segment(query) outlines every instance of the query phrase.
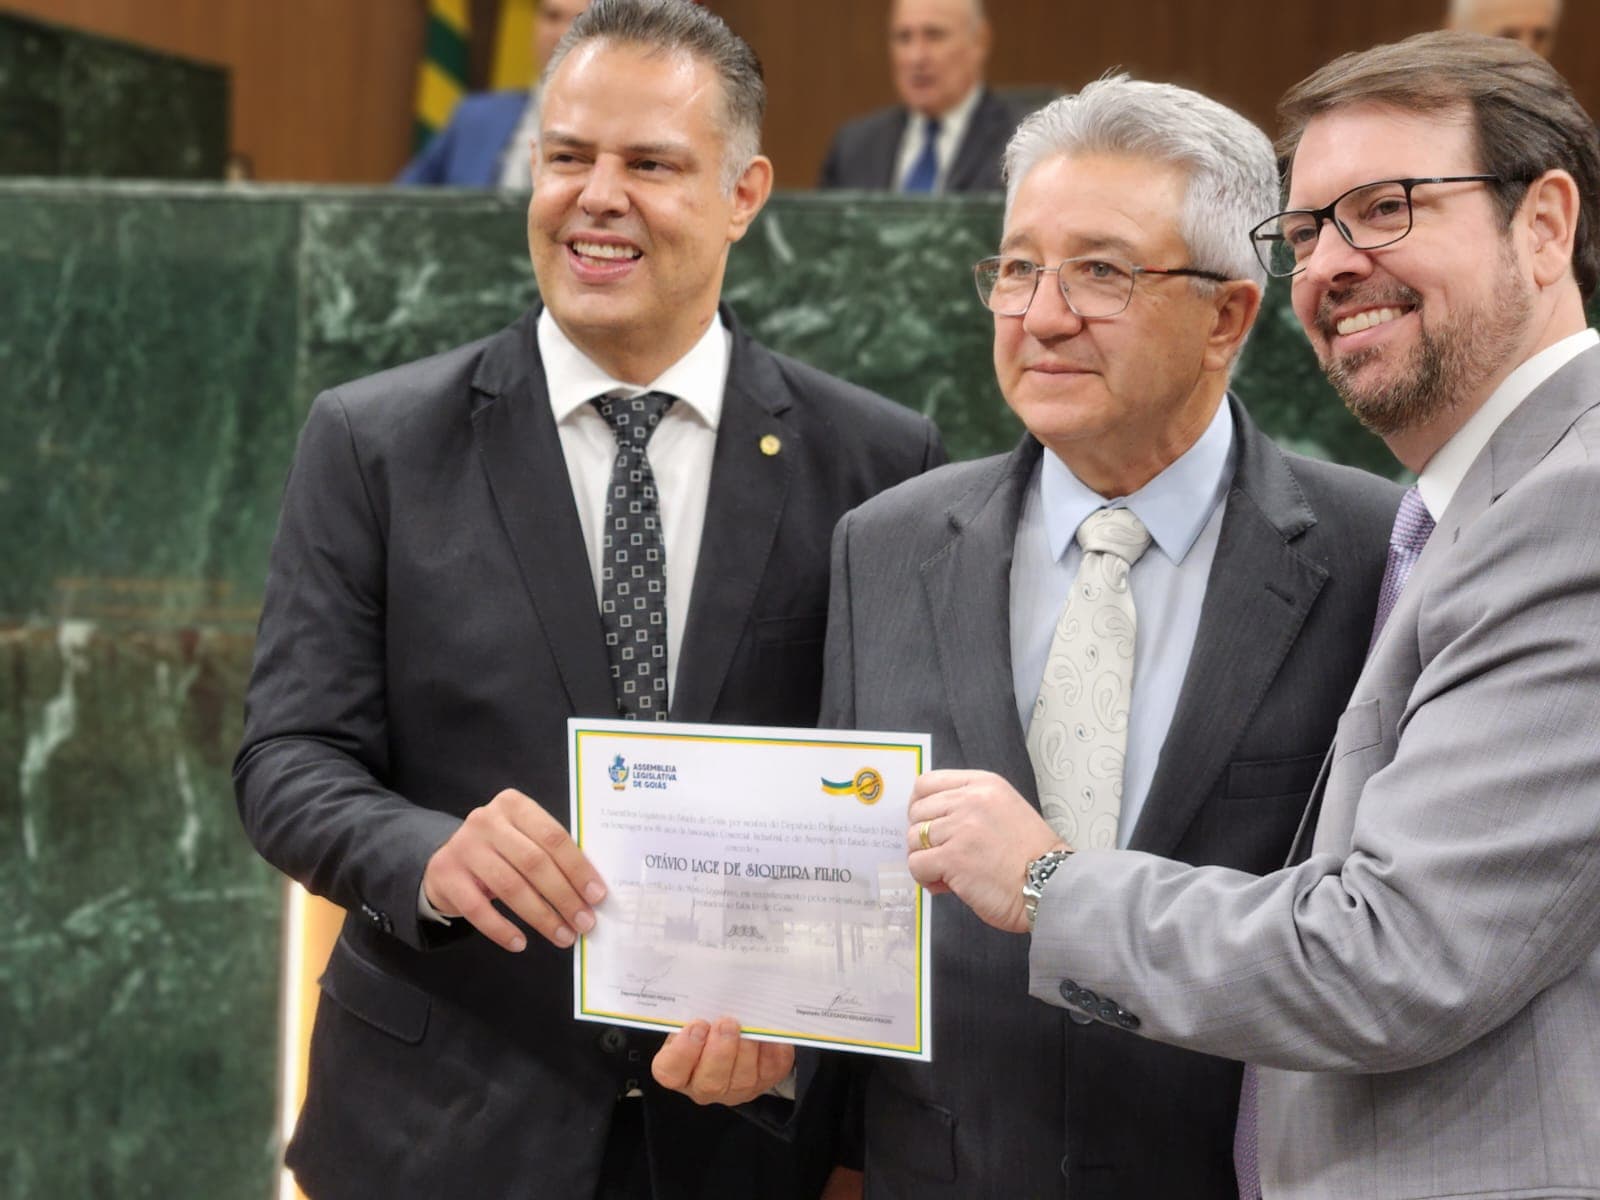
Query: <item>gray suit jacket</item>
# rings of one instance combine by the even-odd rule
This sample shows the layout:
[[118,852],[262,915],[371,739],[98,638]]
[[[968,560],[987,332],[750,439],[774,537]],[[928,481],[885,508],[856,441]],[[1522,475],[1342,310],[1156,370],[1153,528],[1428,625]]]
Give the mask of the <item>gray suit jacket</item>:
[[[818,187],[892,191],[896,185],[894,171],[900,142],[910,115],[904,106],[893,106],[850,121],[839,128],[831,144],[819,176]],[[985,89],[975,107],[944,184],[944,192],[1003,191],[1002,160],[1005,146],[1020,117],[1004,100]]]
[[[933,1063],[871,1062],[859,1087],[870,1197],[1040,1197],[1227,1200],[1235,1194],[1230,1152],[1239,1083],[1238,1064],[1138,1041],[1027,997],[1027,940],[988,929],[952,896],[935,897]],[[1373,610],[1398,489],[1365,473],[1282,454],[1236,406],[1237,462],[1188,674],[1133,843],[1158,854],[1264,872],[1282,863],[1335,721],[1355,678]],[[1014,699],[1009,640],[1009,572],[1020,503],[1041,451],[1029,438],[1013,455],[945,468],[893,490],[849,515],[836,533],[823,710],[826,724],[931,731],[934,766],[993,769],[1033,797],[1032,773]]]
[[1032,992],[1056,1003],[1086,989],[1137,1017],[1149,1037],[1263,1064],[1260,1141],[1268,1198],[1600,1197],[1600,585],[1600,349],[1590,349],[1536,390],[1493,435],[1440,521],[1354,691],[1330,752],[1309,859],[1261,880],[1222,870],[1193,871],[1151,856],[1103,852],[1078,854],[1047,887],[1032,951]]

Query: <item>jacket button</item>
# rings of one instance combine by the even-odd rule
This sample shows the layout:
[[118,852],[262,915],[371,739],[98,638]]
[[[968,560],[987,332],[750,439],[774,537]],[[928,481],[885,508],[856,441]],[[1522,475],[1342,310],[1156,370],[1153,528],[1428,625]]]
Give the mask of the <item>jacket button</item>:
[[1121,1027],[1128,1030],[1137,1030],[1141,1024],[1140,1019],[1133,1013],[1119,1009],[1116,1014],[1116,1023]]
[[608,1027],[600,1034],[599,1043],[604,1052],[615,1054],[622,1050],[626,1044],[627,1038],[624,1032],[620,1028]]

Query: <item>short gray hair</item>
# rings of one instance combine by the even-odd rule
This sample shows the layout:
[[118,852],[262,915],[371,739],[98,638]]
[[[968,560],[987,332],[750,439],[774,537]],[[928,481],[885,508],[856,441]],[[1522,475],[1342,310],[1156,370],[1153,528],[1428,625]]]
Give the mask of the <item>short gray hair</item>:
[[1184,168],[1189,180],[1177,225],[1193,261],[1188,265],[1265,286],[1266,274],[1249,243],[1248,231],[1278,208],[1279,182],[1273,147],[1268,135],[1243,116],[1197,92],[1170,84],[1138,81],[1121,74],[1102,77],[1073,95],[1061,97],[1024,119],[1013,135],[1005,151],[1006,209],[1009,214],[1021,181],[1044,160],[1063,155],[1110,154],[1144,158]]
[[730,192],[751,161],[760,153],[761,128],[767,101],[762,65],[751,47],[728,27],[722,19],[691,0],[596,0],[574,21],[551,54],[539,81],[542,89],[577,44],[598,40],[641,47],[653,54],[687,53],[713,68],[721,81],[723,101],[722,123],[725,141],[720,180],[725,191]]

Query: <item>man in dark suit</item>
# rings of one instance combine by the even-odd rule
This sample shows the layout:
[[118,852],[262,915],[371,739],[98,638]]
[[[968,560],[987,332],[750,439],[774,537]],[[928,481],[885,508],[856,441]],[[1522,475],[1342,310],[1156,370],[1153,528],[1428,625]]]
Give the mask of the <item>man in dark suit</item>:
[[990,31],[980,0],[895,0],[890,23],[890,57],[896,88],[903,103],[850,121],[837,131],[822,168],[817,186],[922,193],[1002,190],[1001,154],[1018,118],[1010,106],[983,86],[982,75],[990,44]]
[[[474,93],[461,98],[445,125],[398,174],[395,183],[411,185],[529,188],[528,148],[537,132],[540,90],[537,81],[531,88]],[[534,18],[534,56],[537,75],[574,19],[585,9],[588,0],[540,0]]]
[[[716,17],[685,0],[597,0],[558,49],[548,71],[528,237],[544,306],[488,339],[321,394],[312,408],[289,480],[268,581],[235,785],[244,826],[269,862],[350,912],[323,979],[304,1109],[286,1160],[315,1199],[446,1196],[661,1197],[813,1195],[827,1165],[736,1112],[700,1109],[648,1077],[659,1037],[572,1020],[570,946],[607,917],[603,883],[568,836],[565,719],[579,714],[810,726],[818,713],[829,535],[841,512],[944,458],[935,430],[923,417],[756,345],[717,304],[729,246],[744,234],[770,192],[771,163],[758,153],[764,89],[755,55]],[[751,1067],[769,1085],[790,1066],[775,1047]],[[617,568],[639,546],[637,593]]]
[[[1228,372],[1257,314],[1265,276],[1243,231],[1278,198],[1273,150],[1265,135],[1236,113],[1185,89],[1118,78],[1098,82],[1024,120],[1006,152],[1010,190],[1000,255],[977,266],[978,291],[994,314],[994,357],[1002,392],[1029,432],[1012,454],[947,467],[901,486],[845,516],[835,536],[823,723],[930,732],[936,768],[998,773],[1078,843],[1123,846],[1260,873],[1281,866],[1337,717],[1359,671],[1399,489],[1368,474],[1280,452],[1227,392]],[[1158,1046],[1028,997],[1028,941],[990,928],[953,895],[934,896],[933,1062],[870,1061],[859,1083],[868,1196],[1231,1200],[1237,1195],[1230,1156],[1242,1069],[1236,1062]]]

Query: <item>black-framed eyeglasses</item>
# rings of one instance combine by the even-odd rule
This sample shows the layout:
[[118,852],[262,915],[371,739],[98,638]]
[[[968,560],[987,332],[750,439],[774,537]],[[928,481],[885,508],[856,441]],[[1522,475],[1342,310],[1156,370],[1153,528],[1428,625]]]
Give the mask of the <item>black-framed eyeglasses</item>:
[[1023,258],[999,256],[982,259],[974,268],[974,279],[981,302],[997,315],[1012,317],[1024,315],[1031,306],[1041,275],[1055,273],[1063,298],[1071,311],[1084,318],[1105,318],[1118,315],[1128,307],[1138,275],[1197,277],[1224,283],[1231,278],[1223,274],[1191,268],[1162,269],[1135,265],[1118,257],[1092,256],[1068,258],[1050,268]]
[[1361,250],[1379,249],[1405,238],[1413,226],[1412,190],[1421,185],[1480,182],[1501,184],[1507,180],[1495,174],[1472,174],[1455,176],[1406,178],[1376,181],[1350,189],[1322,208],[1311,210],[1289,210],[1273,215],[1251,230],[1250,238],[1259,260],[1272,277],[1285,278],[1301,272],[1318,243],[1323,222],[1330,222],[1350,247]]

